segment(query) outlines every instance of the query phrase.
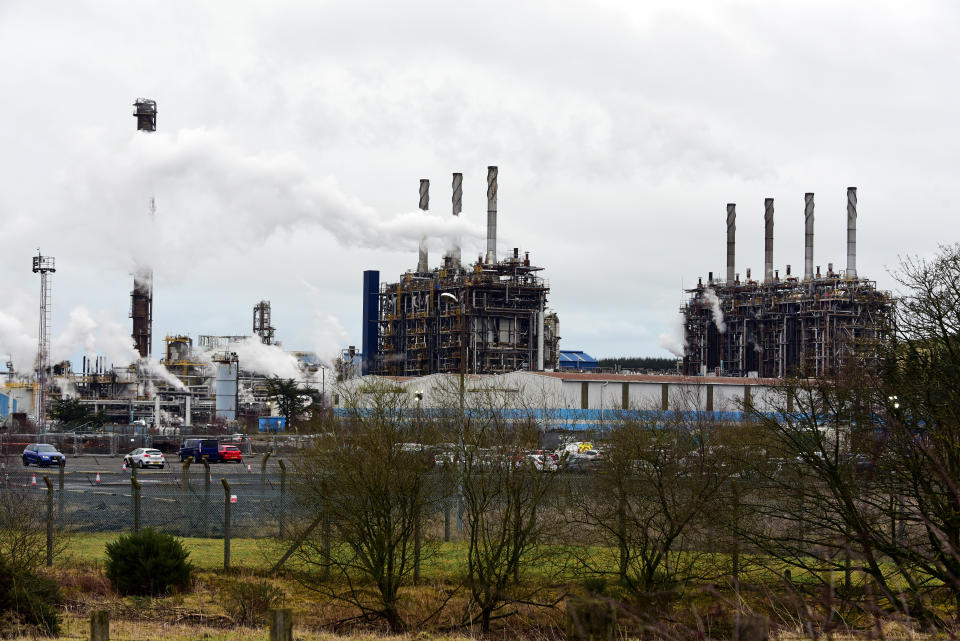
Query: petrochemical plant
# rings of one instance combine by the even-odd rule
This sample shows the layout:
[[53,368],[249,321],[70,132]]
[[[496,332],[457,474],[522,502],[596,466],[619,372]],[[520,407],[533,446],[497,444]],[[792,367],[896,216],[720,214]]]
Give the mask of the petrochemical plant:
[[[50,363],[51,289],[56,260],[37,252],[32,265],[41,282],[39,340],[33,378],[17,377],[10,362],[6,385],[0,387],[0,419],[29,416],[44,430],[51,395],[75,397],[114,423],[194,428],[202,423],[249,429],[258,417],[276,413],[268,399],[267,376],[242,356],[263,349],[284,355],[294,366],[297,377],[333,406],[341,402],[327,395],[334,382],[371,375],[397,382],[413,380],[429,388],[433,375],[469,374],[472,380],[536,382],[537,387],[553,386],[557,402],[587,412],[598,406],[601,426],[605,410],[631,408],[631,398],[650,397],[668,408],[671,386],[705,386],[704,407],[714,410],[714,386],[718,399],[788,375],[827,376],[854,356],[868,358],[891,329],[894,300],[856,270],[857,189],[847,191],[847,264],[844,270],[814,266],[814,194],[805,194],[805,257],[802,278],[787,265],[782,275],[773,262],[774,200],[765,199],[765,262],[762,277],[754,280],[748,267],[742,280],[735,263],[736,205],[727,205],[727,277],[700,279],[681,309],[684,320],[684,354],[677,364],[679,377],[620,377],[608,374],[560,373],[566,363],[580,363],[584,360],[561,357],[558,315],[547,307],[550,285],[528,252],[515,248],[501,256],[497,249],[498,168],[489,166],[486,184],[487,219],[486,252],[471,263],[463,260],[458,242],[431,269],[426,240],[421,240],[417,265],[394,281],[381,283],[379,270],[364,271],[362,289],[362,351],[350,346],[330,373],[314,352],[284,351],[276,339],[269,300],[254,304],[249,334],[225,336],[172,334],[165,336],[162,359],[153,356],[154,279],[151,265],[136,265],[130,297],[131,344],[139,359],[127,367],[108,366],[102,357],[84,358],[79,373],[68,362]],[[138,132],[156,132],[157,103],[140,98],[133,104]],[[462,212],[463,174],[453,173],[450,213],[457,218]],[[430,207],[430,181],[420,180],[419,209],[426,213]],[[144,216],[156,216],[152,197]]]
[[833,263],[828,263],[825,274],[818,265],[814,271],[814,193],[805,194],[805,259],[802,279],[791,273],[791,266],[787,264],[783,277],[774,266],[773,252],[774,228],[774,199],[766,198],[764,208],[765,234],[765,260],[762,281],[752,279],[749,267],[744,280],[736,271],[735,258],[736,205],[727,204],[727,278],[715,280],[711,271],[705,284],[701,278],[681,311],[684,316],[685,336],[683,372],[688,375],[706,375],[778,378],[790,375],[822,376],[839,369],[850,356],[858,353],[869,358],[877,341],[883,341],[891,327],[893,304],[890,294],[877,289],[875,282],[858,276],[856,266],[857,190],[851,186],[847,191],[847,265],[845,270],[835,272]]

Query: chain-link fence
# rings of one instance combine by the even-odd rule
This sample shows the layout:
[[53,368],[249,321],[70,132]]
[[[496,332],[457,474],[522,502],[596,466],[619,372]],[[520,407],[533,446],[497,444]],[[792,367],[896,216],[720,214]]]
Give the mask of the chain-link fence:
[[44,477],[51,480],[55,521],[58,529],[76,532],[121,532],[150,527],[179,536],[221,538],[224,534],[225,503],[230,501],[232,535],[238,537],[265,538],[279,536],[281,521],[296,518],[298,511],[283,471],[280,476],[238,472],[232,475],[227,491],[216,468],[210,471],[201,465],[192,465],[185,470],[177,464],[176,473],[136,475],[135,470],[111,472],[73,472],[68,476],[56,467],[42,469],[15,467],[0,469],[0,492],[43,495],[48,492]]

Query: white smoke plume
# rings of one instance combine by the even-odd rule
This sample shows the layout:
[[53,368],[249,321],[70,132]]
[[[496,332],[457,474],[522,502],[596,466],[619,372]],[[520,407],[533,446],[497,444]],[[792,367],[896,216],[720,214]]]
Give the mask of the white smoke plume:
[[137,364],[141,369],[151,375],[162,380],[169,385],[177,389],[186,389],[185,385],[162,364],[154,358],[142,358]]
[[724,333],[726,330],[726,326],[720,302],[715,292],[712,288],[708,287],[704,292],[703,296],[706,301],[710,304],[715,325],[720,333]]
[[237,354],[241,370],[266,376],[277,376],[284,378],[300,379],[302,375],[297,358],[275,345],[265,345],[258,336],[251,336],[238,343],[233,343],[226,349]]
[[[331,233],[342,245],[395,249],[414,249],[423,235],[445,245],[453,245],[460,237],[481,240],[485,234],[480,215],[472,222],[465,213],[458,217],[428,214],[415,210],[386,217],[342,190],[333,176],[319,176],[306,160],[292,153],[252,153],[238,146],[219,130],[185,129],[174,132],[120,134],[108,131],[89,131],[77,153],[82,159],[62,181],[67,197],[85,211],[97,212],[103,234],[89,242],[107,247],[131,247],[130,266],[147,263],[167,273],[183,267],[183,259],[211,253],[210,238],[217,238],[216,249],[224,251],[243,250],[262,245],[274,233],[286,231],[302,232],[315,227]],[[154,223],[146,214],[150,195],[157,197],[157,219]],[[141,210],[144,216],[130,215]]]
[[674,317],[671,329],[671,331],[659,334],[659,342],[660,346],[678,358],[684,357],[684,350],[686,346],[684,323],[684,317],[681,313]]

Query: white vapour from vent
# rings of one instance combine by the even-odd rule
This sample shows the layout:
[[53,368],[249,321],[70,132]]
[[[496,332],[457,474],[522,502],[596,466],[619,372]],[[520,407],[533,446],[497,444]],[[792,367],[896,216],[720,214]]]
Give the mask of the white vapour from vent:
[[715,292],[712,288],[708,287],[704,292],[703,296],[706,301],[710,304],[715,325],[720,333],[724,333],[726,330],[726,326],[720,302]]
[[240,342],[230,344],[226,350],[237,354],[240,370],[266,376],[276,376],[283,378],[300,380],[302,375],[297,358],[275,345],[265,345],[258,336],[251,336]]
[[[94,313],[81,305],[70,310],[66,327],[58,332],[55,326],[51,343],[51,362],[55,363],[72,357],[80,351],[92,360],[98,355],[104,356],[105,364],[123,366],[134,362],[139,358],[128,330],[108,317],[107,313]],[[37,332],[38,304],[36,299],[24,294],[15,293],[4,310],[0,310],[0,353],[7,353],[17,372],[27,374],[33,371],[37,350]]]
[[671,331],[659,334],[659,343],[662,348],[679,358],[683,357],[686,344],[685,338],[684,317],[682,314],[675,315]]
[[151,375],[162,380],[171,386],[177,389],[186,389],[185,385],[175,376],[165,368],[166,367],[154,358],[151,357],[142,359],[138,362],[138,366]]
[[[484,216],[426,214],[413,209],[387,217],[342,190],[333,176],[323,176],[305,159],[293,153],[252,153],[236,144],[220,131],[204,129],[183,129],[173,133],[158,132],[147,135],[135,132],[125,135],[100,130],[87,132],[77,153],[82,162],[71,166],[71,173],[63,178],[64,197],[84,211],[97,212],[99,238],[84,239],[103,248],[130,247],[132,255],[124,258],[132,264],[148,264],[167,273],[184,269],[184,259],[216,251],[229,252],[262,246],[273,234],[284,232],[307,233],[313,228],[327,231],[345,246],[411,250],[425,237],[446,246],[465,238],[481,243],[485,237]],[[146,213],[149,196],[156,196],[157,217],[154,223]],[[77,234],[91,235],[79,227]],[[217,238],[214,247],[207,240]],[[143,210],[144,216],[130,215]]]

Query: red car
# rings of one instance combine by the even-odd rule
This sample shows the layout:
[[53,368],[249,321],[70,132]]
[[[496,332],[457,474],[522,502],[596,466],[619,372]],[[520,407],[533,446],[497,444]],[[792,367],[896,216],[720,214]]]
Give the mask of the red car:
[[233,462],[242,463],[242,454],[240,450],[237,446],[231,445],[219,444],[219,457],[222,462]]

